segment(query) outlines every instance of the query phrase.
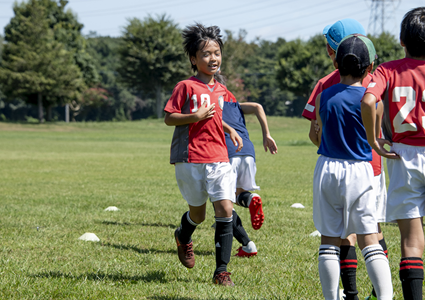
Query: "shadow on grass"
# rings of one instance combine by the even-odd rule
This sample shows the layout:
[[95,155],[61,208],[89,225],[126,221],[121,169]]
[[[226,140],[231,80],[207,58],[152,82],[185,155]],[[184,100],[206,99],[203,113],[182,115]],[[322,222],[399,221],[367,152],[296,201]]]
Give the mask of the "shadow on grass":
[[153,223],[133,223],[125,222],[107,221],[96,221],[96,223],[98,223],[106,225],[128,226],[141,226],[160,227],[173,228],[173,229],[177,228],[177,225],[173,224],[169,224]]
[[29,275],[30,277],[39,278],[62,278],[76,280],[82,280],[105,281],[111,281],[127,283],[136,283],[141,281],[146,282],[154,282],[165,283],[169,282],[165,279],[166,273],[163,271],[157,271],[149,272],[145,275],[141,276],[128,276],[123,274],[115,273],[117,274],[94,273],[88,273],[79,275],[75,275],[71,273],[64,273],[60,271],[48,271],[35,274]]
[[[155,253],[159,253],[176,254],[177,250],[173,248],[172,250],[161,250],[152,248],[150,249],[146,249],[140,248],[134,245],[113,244],[111,243],[102,243],[101,245],[103,246],[112,247],[119,250],[127,250],[132,251],[143,254]],[[203,251],[195,250],[194,253],[201,256],[214,255],[215,253],[216,252],[210,251]]]

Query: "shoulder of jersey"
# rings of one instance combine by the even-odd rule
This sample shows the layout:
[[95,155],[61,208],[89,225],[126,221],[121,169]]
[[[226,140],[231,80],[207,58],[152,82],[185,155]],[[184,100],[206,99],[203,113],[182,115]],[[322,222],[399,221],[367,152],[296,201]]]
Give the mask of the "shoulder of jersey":
[[190,85],[194,83],[194,81],[191,76],[190,78],[180,81],[176,84],[176,88],[178,86],[184,85],[188,86],[186,85]]
[[405,64],[407,61],[407,59],[406,58],[402,58],[402,59],[385,62],[379,65],[378,68],[381,67],[385,67],[383,68],[388,69],[392,70],[396,69],[400,66]]
[[333,71],[324,77],[319,80],[321,83],[322,81],[322,83],[327,81],[330,80],[334,79],[334,77],[338,77],[338,78],[340,77],[339,70],[335,70]]
[[338,70],[335,70],[329,74],[321,79],[320,79],[318,83],[323,87],[323,89],[329,88],[329,87],[334,85],[340,81],[340,75]]

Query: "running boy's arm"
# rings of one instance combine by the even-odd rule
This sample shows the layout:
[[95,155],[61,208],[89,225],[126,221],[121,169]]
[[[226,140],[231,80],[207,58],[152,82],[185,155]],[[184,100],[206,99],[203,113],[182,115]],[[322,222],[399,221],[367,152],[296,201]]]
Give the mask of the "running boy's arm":
[[261,127],[262,127],[263,139],[263,145],[266,152],[268,148],[269,149],[271,154],[276,154],[278,149],[276,144],[274,140],[271,136],[269,131],[268,126],[266,115],[263,108],[261,104],[252,102],[247,102],[243,103],[240,103],[241,108],[244,114],[255,114],[260,123]]
[[177,126],[184,125],[201,121],[205,119],[208,119],[213,117],[215,112],[215,104],[208,106],[207,102],[205,102],[205,105],[201,105],[201,106],[196,113],[191,114],[173,113],[166,112],[166,114],[164,120],[165,124],[169,126]]
[[[317,135],[317,145],[316,143],[314,144],[318,147],[320,147],[321,141],[322,126],[323,126],[321,118],[319,112],[320,106],[321,92],[317,97],[315,103],[315,107],[316,115],[317,125],[319,128]],[[312,142],[314,143],[313,139]]]
[[387,140],[376,138],[377,126],[381,122],[376,122],[377,115],[376,110],[376,104],[377,100],[375,96],[370,93],[366,93],[362,100],[361,107],[361,111],[362,119],[366,132],[368,142],[371,147],[380,155],[389,159],[396,159],[400,157],[395,153],[387,151],[384,147],[385,144],[392,145],[392,143]]
[[229,126],[226,122],[222,121],[223,128],[226,133],[228,133],[234,145],[238,147],[236,151],[237,152],[241,151],[242,147],[243,147],[243,143],[242,139],[236,131],[236,130]]

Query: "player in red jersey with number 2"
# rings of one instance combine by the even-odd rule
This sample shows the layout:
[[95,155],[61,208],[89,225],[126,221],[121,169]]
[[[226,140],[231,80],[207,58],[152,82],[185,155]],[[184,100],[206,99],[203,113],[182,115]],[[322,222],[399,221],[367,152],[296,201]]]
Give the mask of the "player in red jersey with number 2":
[[189,205],[189,210],[183,214],[180,227],[176,229],[175,234],[179,258],[182,264],[188,268],[192,268],[195,263],[193,244],[191,237],[197,226],[204,221],[206,212],[206,203],[209,197],[215,208],[216,229],[215,234],[216,260],[216,267],[213,277],[213,283],[230,287],[234,285],[227,271],[227,265],[230,260],[233,236],[232,210],[235,199],[235,181],[228,157],[224,131],[229,134],[238,151],[242,149],[243,144],[242,140],[235,130],[222,121],[222,113],[224,102],[228,92],[225,86],[214,80],[214,74],[219,71],[223,43],[221,39],[220,30],[217,26],[205,27],[199,24],[183,29],[184,49],[189,58],[196,75],[177,84],[165,108],[165,123],[170,126],[176,126],[172,141],[170,163],[174,164],[177,182],[182,195]]
[[[422,284],[424,277],[422,256],[424,248],[423,216],[425,215],[425,51],[425,7],[420,7],[410,11],[405,15],[401,24],[400,41],[405,50],[405,58],[381,64],[375,71],[362,101],[362,116],[367,134],[368,142],[377,153],[387,158],[387,164],[390,181],[388,192],[387,213],[387,221],[397,221],[401,236],[401,259],[399,273],[402,286],[404,299],[415,300],[422,299]],[[385,140],[375,138],[374,130],[375,122],[375,104],[381,100],[384,104],[384,118],[383,122]],[[383,144],[391,144],[391,152],[385,149]]]

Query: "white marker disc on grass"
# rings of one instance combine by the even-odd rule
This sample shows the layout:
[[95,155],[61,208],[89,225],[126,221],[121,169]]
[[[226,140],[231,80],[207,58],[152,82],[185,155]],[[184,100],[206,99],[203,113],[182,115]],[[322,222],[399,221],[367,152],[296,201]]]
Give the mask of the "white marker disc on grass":
[[101,240],[93,233],[86,233],[84,234],[78,238],[80,240],[96,242],[98,242]]
[[304,205],[303,205],[300,203],[295,203],[291,205],[291,207],[296,208],[305,208]]
[[117,207],[113,206],[111,206],[107,207],[104,211],[118,211],[119,209]]
[[308,236],[314,237],[318,236],[319,238],[321,236],[320,232],[317,230],[313,232]]

